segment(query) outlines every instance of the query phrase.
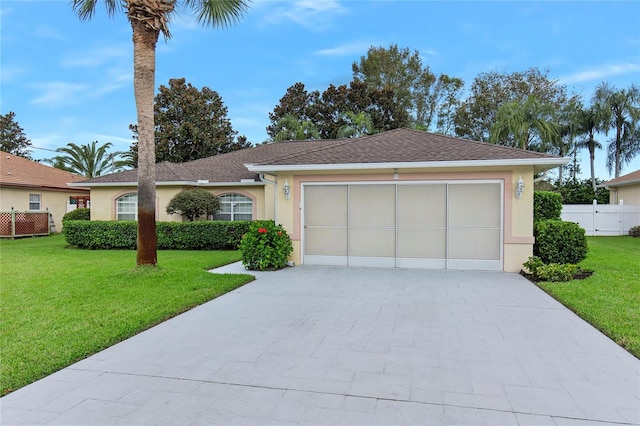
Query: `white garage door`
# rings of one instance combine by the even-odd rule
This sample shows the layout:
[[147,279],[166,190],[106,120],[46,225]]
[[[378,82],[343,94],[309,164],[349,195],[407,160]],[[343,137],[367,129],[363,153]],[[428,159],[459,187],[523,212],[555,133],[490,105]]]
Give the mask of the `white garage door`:
[[309,264],[394,267],[502,270],[502,186],[500,181],[473,181],[465,182],[350,184],[304,184],[303,237],[304,263]]

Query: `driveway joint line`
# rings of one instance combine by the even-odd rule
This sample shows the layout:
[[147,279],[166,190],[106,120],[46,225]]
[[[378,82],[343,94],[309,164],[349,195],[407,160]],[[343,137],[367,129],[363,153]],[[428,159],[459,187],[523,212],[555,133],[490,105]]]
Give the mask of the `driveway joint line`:
[[287,388],[250,384],[223,382],[212,380],[184,378],[168,376],[129,373],[72,368],[78,371],[94,371],[109,374],[175,380],[201,383],[225,385],[237,387],[245,387],[249,388],[299,392],[321,395],[328,395],[349,397],[366,399],[380,401],[411,403],[423,405],[471,409],[486,411],[538,416],[546,416],[560,419],[585,421],[597,423],[636,426],[636,424],[631,422],[625,422],[579,417],[545,414],[502,409],[495,409],[483,407],[476,407],[464,405],[408,400],[409,399],[400,399],[341,393],[291,388]]

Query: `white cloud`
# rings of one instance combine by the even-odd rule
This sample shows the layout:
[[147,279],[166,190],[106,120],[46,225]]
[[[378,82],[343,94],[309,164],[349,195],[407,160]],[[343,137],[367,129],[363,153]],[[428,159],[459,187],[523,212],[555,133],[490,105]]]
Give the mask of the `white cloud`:
[[115,59],[132,58],[132,46],[128,45],[103,47],[77,53],[64,59],[62,65],[69,68],[82,67],[96,67],[104,65],[106,63],[111,63]]
[[336,47],[319,50],[314,52],[315,55],[328,56],[352,56],[358,54],[365,54],[372,45],[374,45],[373,43],[357,42],[351,42]]
[[93,92],[92,95],[98,97],[114,91],[126,86],[132,87],[133,77],[133,71],[113,68],[107,71],[107,79],[99,84],[96,91]]
[[35,28],[32,33],[35,37],[44,39],[49,40],[66,41],[67,37],[58,29],[52,26],[44,24],[46,25],[40,25]]
[[296,1],[285,2],[283,6],[274,8],[265,18],[264,23],[269,24],[278,24],[284,21],[291,21],[308,29],[313,30],[322,30],[330,27],[333,19],[336,15],[347,13],[346,8],[340,4],[339,0],[294,0]]
[[32,101],[33,104],[42,105],[53,105],[55,106],[65,104],[73,103],[76,99],[84,94],[88,88],[86,85],[80,84],[61,82],[53,82],[49,83],[39,84],[32,86],[43,93]]
[[618,63],[616,64],[608,64],[599,66],[560,77],[559,81],[564,84],[569,84],[593,81],[604,80],[610,77],[623,74],[636,73],[640,73],[640,64],[636,63]]

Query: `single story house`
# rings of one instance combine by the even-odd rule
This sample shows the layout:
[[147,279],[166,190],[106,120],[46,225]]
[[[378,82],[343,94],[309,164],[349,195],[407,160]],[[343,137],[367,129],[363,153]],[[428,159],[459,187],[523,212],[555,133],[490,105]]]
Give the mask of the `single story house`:
[[640,169],[633,172],[603,183],[602,186],[609,190],[609,199],[610,204],[618,204],[622,200],[628,205],[640,206]]
[[[518,271],[533,251],[533,182],[535,174],[567,163],[569,159],[513,148],[471,141],[409,129],[398,129],[353,139],[284,142],[261,145],[248,149],[179,164],[157,163],[157,221],[183,220],[165,213],[165,207],[172,197],[183,189],[201,187],[220,197],[223,208],[215,217],[224,220],[253,219],[272,219],[285,226],[295,247],[290,259],[296,264],[308,264]],[[70,184],[75,187],[91,188],[92,220],[136,219],[137,171],[131,170]]]
[[54,220],[55,230],[59,232],[62,226],[62,218],[67,212],[67,206],[71,199],[76,199],[88,200],[90,192],[89,188],[81,187],[70,187],[66,184],[85,180],[85,177],[38,163],[34,161],[5,152],[0,150],[0,211],[9,212],[12,208],[18,211],[43,211],[48,210]]

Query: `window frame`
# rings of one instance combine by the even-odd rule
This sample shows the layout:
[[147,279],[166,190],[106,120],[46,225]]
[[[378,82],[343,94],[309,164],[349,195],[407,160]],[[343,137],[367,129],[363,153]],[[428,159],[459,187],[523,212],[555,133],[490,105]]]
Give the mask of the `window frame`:
[[[138,219],[137,196],[137,192],[133,192],[120,195],[115,200],[115,221],[132,220],[137,221]],[[120,207],[126,205],[130,205],[133,204],[133,214],[134,218],[121,218],[122,215],[127,215],[131,216],[132,213],[129,211],[121,211]],[[133,196],[135,197],[135,201],[133,202],[128,199],[122,200],[126,198],[130,198]]]
[[[42,209],[42,194],[31,194],[30,192],[29,197],[29,206],[28,210],[33,211],[41,211]],[[37,197],[37,201],[33,201],[32,197]],[[34,205],[37,205],[37,208],[33,208]]]
[[[213,216],[213,220],[235,221],[244,220],[254,220],[254,200],[246,195],[241,193],[233,192],[229,192],[217,196],[220,201],[221,209]],[[242,211],[236,211],[237,206],[242,204],[246,208]],[[229,211],[223,211],[225,204],[230,206]],[[236,216],[246,216],[243,218],[239,218]],[[245,218],[248,214],[250,218]],[[241,198],[239,200],[233,198]],[[223,215],[226,217],[219,217]],[[246,209],[247,205],[249,209]]]

